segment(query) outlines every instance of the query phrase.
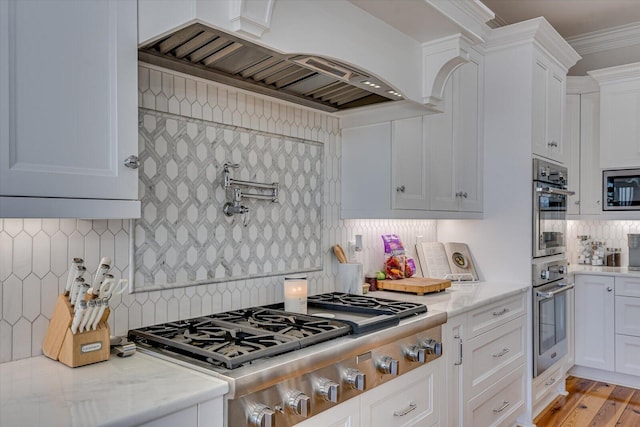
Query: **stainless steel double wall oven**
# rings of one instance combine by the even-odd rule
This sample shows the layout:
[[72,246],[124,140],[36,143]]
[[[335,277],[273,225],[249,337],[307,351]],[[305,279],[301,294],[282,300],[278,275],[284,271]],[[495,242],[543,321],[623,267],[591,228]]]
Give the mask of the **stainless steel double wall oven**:
[[568,265],[566,257],[566,217],[568,196],[573,195],[572,191],[568,190],[567,168],[538,159],[533,159],[533,235],[532,244],[533,266],[532,270],[533,294],[533,319],[534,377],[539,375],[562,358],[568,352],[567,323],[567,292],[574,285],[567,283]]

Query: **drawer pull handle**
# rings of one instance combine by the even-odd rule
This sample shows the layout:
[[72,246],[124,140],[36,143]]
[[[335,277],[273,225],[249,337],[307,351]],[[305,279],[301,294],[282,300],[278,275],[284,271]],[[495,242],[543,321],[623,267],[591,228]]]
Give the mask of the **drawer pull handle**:
[[508,353],[509,353],[510,350],[509,349],[505,347],[499,352],[493,355],[494,358],[498,358],[503,356]]
[[505,314],[509,312],[510,310],[507,308],[503,308],[502,310],[497,312],[493,312],[493,316],[500,316]]
[[504,402],[503,400],[503,405],[499,408],[494,408],[493,411],[495,413],[499,413],[505,410],[510,404],[510,402],[505,400]]
[[549,386],[554,384],[556,381],[556,379],[552,377],[549,381],[545,382],[545,386]]
[[401,417],[406,415],[413,411],[417,408],[417,404],[413,403],[415,402],[410,402],[408,407],[401,410],[394,411],[392,415]]

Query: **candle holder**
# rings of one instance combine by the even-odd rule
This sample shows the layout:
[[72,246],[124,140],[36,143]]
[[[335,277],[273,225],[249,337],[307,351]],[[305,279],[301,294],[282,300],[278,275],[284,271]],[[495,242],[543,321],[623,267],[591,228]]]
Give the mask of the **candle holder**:
[[285,311],[306,314],[307,312],[307,282],[306,278],[291,278],[285,277],[284,282],[284,307]]

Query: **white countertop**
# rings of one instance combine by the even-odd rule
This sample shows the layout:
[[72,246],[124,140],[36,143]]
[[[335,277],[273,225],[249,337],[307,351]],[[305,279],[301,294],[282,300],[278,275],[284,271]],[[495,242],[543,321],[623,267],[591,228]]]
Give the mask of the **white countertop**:
[[511,296],[530,291],[531,285],[529,284],[482,282],[477,283],[459,284],[455,283],[444,291],[420,296],[408,293],[388,291],[378,291],[369,293],[369,295],[378,297],[404,301],[409,301],[422,303],[427,305],[429,311],[445,311],[449,317],[457,315]]
[[640,271],[633,271],[626,267],[614,267],[598,266],[575,264],[570,265],[570,273],[574,274],[585,273],[597,275],[619,276],[623,276],[636,277],[640,278]]
[[53,426],[77,427],[96,426],[126,426],[137,425],[223,395],[228,391],[228,384],[216,378],[136,352],[131,357],[121,358],[114,355],[107,361],[76,368],[72,368],[42,356],[0,364],[0,426],[20,427]]

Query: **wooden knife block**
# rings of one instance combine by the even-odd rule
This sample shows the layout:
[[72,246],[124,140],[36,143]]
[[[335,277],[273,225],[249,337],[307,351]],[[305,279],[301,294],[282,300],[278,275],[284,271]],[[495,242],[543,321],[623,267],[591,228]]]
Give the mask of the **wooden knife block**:
[[74,313],[66,295],[59,295],[43,344],[43,352],[47,357],[61,362],[71,368],[108,360],[110,353],[110,329],[107,321],[109,314],[109,308],[106,308],[102,317],[97,326],[96,331],[92,330],[74,334],[70,331]]

